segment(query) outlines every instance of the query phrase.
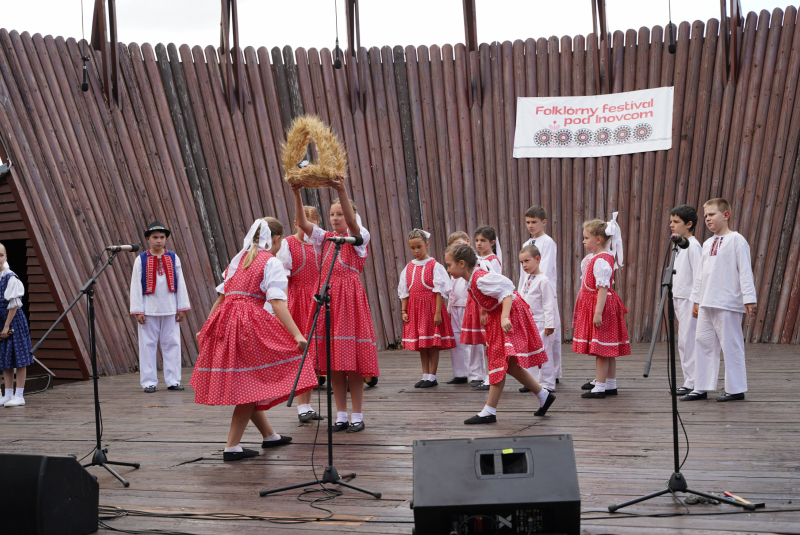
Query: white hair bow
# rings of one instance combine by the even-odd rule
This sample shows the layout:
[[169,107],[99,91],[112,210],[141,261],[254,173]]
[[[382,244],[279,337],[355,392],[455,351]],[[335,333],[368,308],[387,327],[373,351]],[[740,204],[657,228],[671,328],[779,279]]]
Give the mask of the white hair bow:
[[271,232],[267,223],[262,219],[257,219],[251,226],[244,240],[242,249],[231,261],[226,273],[225,281],[230,280],[236,271],[241,260],[254,245],[255,232],[259,230],[259,237],[257,245],[258,250],[269,250],[272,246]]
[[611,244],[610,251],[612,256],[616,258],[618,268],[619,267],[623,267],[623,246],[621,234],[621,230],[617,222],[618,212],[612,212],[612,219],[606,223],[605,234],[611,238]]
[[421,229],[415,228],[414,231],[418,231],[421,232],[428,240],[431,236],[431,233],[428,232],[423,229]]
[[500,242],[499,237],[500,236],[496,234],[495,245],[496,253],[495,253],[498,258],[499,262],[502,267],[503,261],[503,256]]

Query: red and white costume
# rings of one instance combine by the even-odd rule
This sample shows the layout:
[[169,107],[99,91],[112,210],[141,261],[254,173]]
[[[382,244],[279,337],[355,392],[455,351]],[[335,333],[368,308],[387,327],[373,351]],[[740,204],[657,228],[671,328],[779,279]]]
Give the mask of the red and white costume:
[[549,359],[536,370],[528,370],[538,381],[541,385],[551,391],[555,389],[556,372],[553,361],[550,357],[552,349],[555,345],[560,345],[560,340],[555,338],[555,332],[547,336],[543,335],[545,329],[555,329],[556,324],[559,320],[555,292],[547,276],[543,273],[538,275],[531,275],[525,274],[525,283],[520,294],[529,306]]
[[429,348],[448,349],[455,347],[455,341],[448,310],[443,305],[441,311],[442,321],[437,327],[434,322],[436,303],[436,294],[440,294],[443,298],[450,293],[450,278],[445,268],[432,257],[422,261],[416,260],[410,261],[401,273],[398,288],[399,299],[408,299],[407,306],[408,321],[403,324],[403,347],[407,350],[416,351]]
[[[582,262],[582,282],[575,308],[574,329],[572,348],[573,352],[604,357],[617,357],[631,354],[628,333],[624,318],[627,311],[618,295],[611,287],[614,277],[614,266],[615,260],[610,253],[604,252],[594,255],[589,253]],[[609,288],[602,316],[602,327],[594,327],[593,320],[598,296],[597,292],[600,287]]]
[[[487,311],[487,320],[486,331],[489,384],[496,384],[504,378],[507,371],[509,358],[515,358],[518,365],[525,369],[540,365],[547,361],[547,356],[535,322],[527,304],[515,290],[514,285],[510,280],[500,274],[475,268],[469,282],[469,292],[481,308]],[[501,327],[502,301],[509,296],[513,298],[509,318],[512,325],[510,332],[505,333]]]
[[310,332],[316,304],[313,298],[320,283],[320,257],[318,252],[312,244],[300,242],[293,234],[282,241],[281,247],[276,256],[286,271],[288,279],[288,307],[290,314],[303,335],[307,337]]
[[695,384],[696,356],[695,341],[696,335],[697,319],[693,317],[693,308],[694,304],[691,299],[692,288],[696,277],[701,271],[702,256],[703,252],[702,246],[695,237],[691,236],[688,240],[690,246],[686,249],[679,249],[674,264],[675,273],[673,279],[673,303],[678,324],[678,348],[681,366],[684,378],[683,387],[693,390]]
[[[471,295],[468,298],[459,340],[461,344],[476,345],[484,345],[486,341],[484,334],[484,330],[480,323],[480,308]],[[493,253],[484,257],[478,257],[478,262],[477,266],[487,271],[492,271],[502,275],[502,266],[499,257]]]
[[[288,281],[281,263],[267,249],[271,248],[270,232],[266,222],[258,219],[251,228],[245,241],[245,247],[232,261],[225,273],[225,281],[216,289],[226,297],[205,323],[198,337],[200,351],[190,384],[195,390],[195,402],[208,405],[237,405],[255,402],[257,410],[265,410],[288,399],[302,356],[293,337],[273,314],[271,300],[287,300],[286,292]],[[313,388],[318,384],[310,358],[304,365],[296,393],[300,394]],[[255,228],[260,228],[259,251],[252,264],[245,269],[242,265],[248,250],[253,243]]]
[[454,377],[467,377],[469,381],[486,380],[486,363],[484,357],[484,345],[471,345],[460,342],[460,336],[468,300],[474,301],[469,295],[466,280],[462,278],[452,279],[451,289],[448,295],[448,311],[456,345],[450,351],[452,371]]
[[[337,371],[355,372],[364,376],[379,377],[379,369],[373,324],[367,297],[360,279],[369,251],[370,233],[360,224],[360,217],[357,216],[364,245],[356,246],[346,244],[342,246],[330,279],[331,291],[331,326],[332,370]],[[322,249],[322,269],[323,277],[327,276],[333,259],[335,244],[326,240],[331,237],[343,235],[332,232],[325,232],[316,225],[307,242]],[[320,313],[309,355],[317,354],[317,367],[323,371],[326,367],[326,345],[324,319],[324,313]]]

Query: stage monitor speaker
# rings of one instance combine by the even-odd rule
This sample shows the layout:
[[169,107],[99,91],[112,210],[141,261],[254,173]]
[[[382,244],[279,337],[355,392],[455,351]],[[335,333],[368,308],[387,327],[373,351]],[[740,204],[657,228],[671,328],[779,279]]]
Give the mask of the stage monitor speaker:
[[95,533],[98,529],[99,487],[97,481],[72,457],[28,455],[0,454],[0,472],[3,482],[0,486],[0,504],[6,513],[0,520],[0,533],[33,535],[81,535]]
[[549,534],[580,535],[580,494],[571,434],[556,435],[463,439],[415,440],[413,446],[413,508],[416,535],[437,534]]

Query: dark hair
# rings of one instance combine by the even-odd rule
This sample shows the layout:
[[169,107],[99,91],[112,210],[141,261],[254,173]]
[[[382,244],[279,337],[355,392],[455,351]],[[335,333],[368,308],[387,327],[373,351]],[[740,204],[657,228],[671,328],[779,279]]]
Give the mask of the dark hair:
[[[493,227],[489,226],[482,226],[475,230],[474,237],[481,236],[492,242],[496,241],[497,237],[496,231]],[[495,244],[492,244],[491,246],[493,253],[497,253]]]
[[428,243],[428,238],[423,230],[419,229],[414,229],[408,233],[408,240],[417,239],[421,239],[424,243]]
[[[541,257],[541,255],[540,251],[536,246],[532,244],[528,244],[521,249],[520,254],[526,253],[530,254],[533,258],[540,257]],[[530,217],[532,216],[527,216]]]
[[690,230],[694,234],[698,219],[698,215],[695,208],[687,204],[683,204],[675,207],[670,211],[670,216],[678,216],[685,224],[692,223]]
[[470,245],[461,243],[449,246],[446,250],[446,254],[450,254],[455,262],[465,261],[466,265],[470,268],[474,268],[477,262],[477,255],[474,249]]
[[547,219],[547,213],[544,207],[538,205],[534,205],[529,208],[525,213],[525,217],[538,218],[543,221]]

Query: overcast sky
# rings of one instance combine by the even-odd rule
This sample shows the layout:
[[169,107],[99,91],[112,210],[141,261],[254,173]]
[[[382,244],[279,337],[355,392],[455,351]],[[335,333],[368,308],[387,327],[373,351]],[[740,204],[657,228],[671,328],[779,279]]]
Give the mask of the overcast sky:
[[[462,0],[360,0],[361,46],[453,44],[464,41]],[[169,43],[197,45],[219,44],[220,0],[116,0],[119,40],[126,43]],[[335,0],[239,0],[240,36],[243,46],[333,47],[335,42]],[[592,31],[591,0],[476,0],[478,40],[485,42],[567,35],[588,34]],[[81,34],[81,0],[0,0],[0,28],[80,38]],[[607,0],[608,22],[611,30],[637,29],[642,26],[665,25],[668,21],[668,4],[666,0]],[[672,0],[672,15],[675,22],[719,18],[719,0]],[[775,6],[786,7],[787,0],[742,0],[745,11],[773,10]],[[342,48],[346,47],[346,30],[343,0],[338,1],[340,41]],[[83,0],[86,37],[90,38],[93,0]]]

